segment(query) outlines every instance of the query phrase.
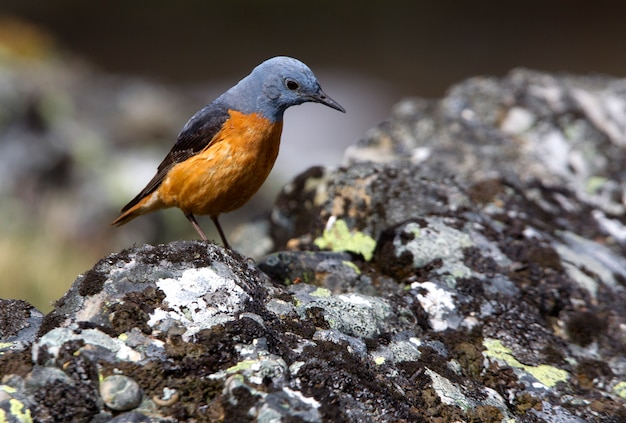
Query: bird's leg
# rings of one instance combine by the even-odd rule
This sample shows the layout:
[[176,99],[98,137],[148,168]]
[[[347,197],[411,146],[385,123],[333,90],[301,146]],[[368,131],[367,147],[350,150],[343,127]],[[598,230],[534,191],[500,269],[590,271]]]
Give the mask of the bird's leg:
[[231,249],[231,248],[220,225],[218,220],[218,216],[210,216],[216,227],[222,240],[223,244],[225,248]]
[[185,213],[185,216],[191,223],[200,236],[204,241],[208,241],[208,239],[202,229],[197,222],[194,216],[190,213]]
[[[189,220],[204,242],[209,240],[208,239],[204,232],[197,222],[193,214],[191,213],[185,213],[186,218]],[[219,223],[217,216],[210,216],[215,225],[218,231],[224,246],[229,249],[231,248]]]

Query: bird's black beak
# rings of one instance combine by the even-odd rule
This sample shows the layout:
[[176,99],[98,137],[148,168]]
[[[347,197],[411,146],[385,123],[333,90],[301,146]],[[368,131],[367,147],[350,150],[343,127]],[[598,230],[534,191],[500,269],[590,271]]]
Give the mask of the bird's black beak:
[[320,88],[317,93],[311,96],[311,101],[323,104],[334,109],[345,113],[346,111],[341,105],[324,93],[324,91]]

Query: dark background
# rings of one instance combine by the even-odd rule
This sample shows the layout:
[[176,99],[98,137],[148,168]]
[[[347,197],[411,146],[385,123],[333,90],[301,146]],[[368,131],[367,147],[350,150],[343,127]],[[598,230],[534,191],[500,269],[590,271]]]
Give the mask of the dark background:
[[279,54],[294,55],[314,67],[328,67],[389,82],[397,95],[441,96],[450,84],[473,75],[500,75],[519,65],[542,70],[580,73],[599,72],[618,76],[626,74],[626,2],[518,1],[278,1],[106,1],[57,0],[53,1],[3,0],[0,11],[24,18],[43,26],[58,38],[62,45],[83,56],[106,71],[145,75],[176,82],[199,81],[236,75],[268,57]]

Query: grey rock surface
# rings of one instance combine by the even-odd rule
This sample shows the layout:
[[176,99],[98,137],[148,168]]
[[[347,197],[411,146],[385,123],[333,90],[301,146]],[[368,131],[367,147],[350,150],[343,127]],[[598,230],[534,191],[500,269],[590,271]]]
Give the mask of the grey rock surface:
[[[175,242],[165,245],[134,247],[104,258],[77,280],[41,323],[38,335],[4,350],[0,360],[0,410],[17,422],[16,412],[39,421],[248,421],[513,422],[626,422],[626,240],[624,155],[626,150],[626,81],[604,77],[581,77],[516,70],[504,78],[474,78],[457,85],[441,100],[406,100],[395,108],[388,120],[347,151],[343,168],[312,168],[295,179],[279,196],[267,227],[277,251],[256,261],[204,242]],[[117,375],[133,379],[141,389],[144,399],[134,408],[123,412],[107,407],[100,394],[100,380]]]
[[0,299],[0,339],[3,341],[2,350],[19,350],[30,344],[36,339],[38,331],[43,320],[43,314],[26,302],[21,300],[8,300]]

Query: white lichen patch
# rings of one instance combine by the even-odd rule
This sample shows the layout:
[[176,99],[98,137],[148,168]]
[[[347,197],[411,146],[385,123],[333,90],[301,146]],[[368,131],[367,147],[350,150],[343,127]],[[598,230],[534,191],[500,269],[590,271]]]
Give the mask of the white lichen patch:
[[519,107],[512,107],[507,113],[500,125],[500,129],[505,133],[512,135],[518,135],[530,130],[536,121],[536,117],[532,112],[527,109]]
[[443,404],[453,405],[457,406],[464,410],[472,409],[472,403],[461,391],[458,386],[453,383],[449,380],[428,368],[426,368],[425,373],[432,379],[432,385]]
[[308,397],[304,396],[301,392],[292,390],[288,387],[283,387],[283,391],[289,396],[295,399],[316,409],[318,409],[322,404],[312,397]]
[[306,310],[315,307],[324,309],[324,318],[331,328],[349,336],[362,337],[369,338],[378,335],[393,311],[386,301],[379,298],[371,297],[355,293],[350,294],[335,295],[328,297],[321,297],[312,301],[300,304],[297,308],[297,312],[304,318],[306,315]]
[[404,226],[403,231],[414,236],[410,242],[404,242],[398,235],[394,240],[395,254],[399,257],[406,252],[410,252],[413,258],[413,265],[417,268],[423,267],[436,260],[440,259],[444,264],[434,272],[443,275],[448,275],[454,278],[465,277],[471,277],[472,271],[463,262],[464,255],[463,249],[474,245],[469,235],[445,224],[444,220],[439,218],[429,218],[427,227],[423,228],[419,224],[411,222]]
[[104,290],[103,290],[98,293],[90,296],[85,297],[85,299],[82,308],[77,311],[76,316],[76,321],[88,321],[100,313],[103,307],[104,302],[110,300],[110,294]]
[[[442,331],[450,328],[457,329],[460,323],[460,319],[456,311],[456,307],[451,292],[441,288],[432,282],[426,282],[421,283],[415,282],[410,288],[423,291],[415,295],[422,307],[429,315],[429,323],[433,330],[438,331]],[[423,293],[424,289],[427,292]]]
[[234,280],[220,275],[210,268],[191,269],[185,270],[178,279],[168,278],[161,279],[155,283],[165,294],[164,303],[168,305],[167,309],[156,309],[152,314],[148,324],[153,327],[169,319],[179,322],[187,330],[182,339],[186,340],[201,329],[209,328],[217,324],[236,319],[235,315],[242,310],[245,303],[250,297]]
[[515,422],[516,420],[509,413],[506,402],[496,391],[487,387],[484,388],[484,398],[478,400],[475,398],[470,398],[464,394],[459,386],[446,378],[426,367],[425,372],[432,380],[432,387],[439,397],[442,403],[459,407],[465,411],[472,409],[476,409],[477,406],[492,406],[497,408],[502,412],[503,418],[502,422]]
[[582,89],[577,88],[572,90],[572,97],[584,111],[588,117],[596,126],[600,130],[607,135],[614,144],[620,146],[626,146],[626,102],[622,95],[607,90],[599,94]]
[[33,347],[32,351],[33,361],[37,363],[40,349],[45,347],[46,353],[56,358],[63,344],[69,341],[79,340],[84,342],[86,348],[92,348],[88,346],[96,346],[114,353],[118,360],[136,362],[144,358],[141,353],[129,347],[121,339],[113,338],[97,329],[86,329],[77,333],[73,330],[69,328],[56,328],[43,335]]
[[[563,232],[559,234],[566,244],[555,243],[554,248],[558,253],[565,269],[569,276],[585,289],[595,298],[598,290],[598,283],[603,283],[608,289],[616,291],[622,289],[618,283],[615,275],[619,275],[622,279],[626,277],[626,259],[614,253],[607,247],[597,242],[585,239],[571,232]],[[593,277],[588,274],[592,273]]]
[[602,230],[613,238],[618,242],[622,244],[626,243],[626,225],[622,224],[619,220],[615,219],[611,219],[607,217],[605,213],[600,210],[593,210],[591,214],[596,221],[599,225]]

